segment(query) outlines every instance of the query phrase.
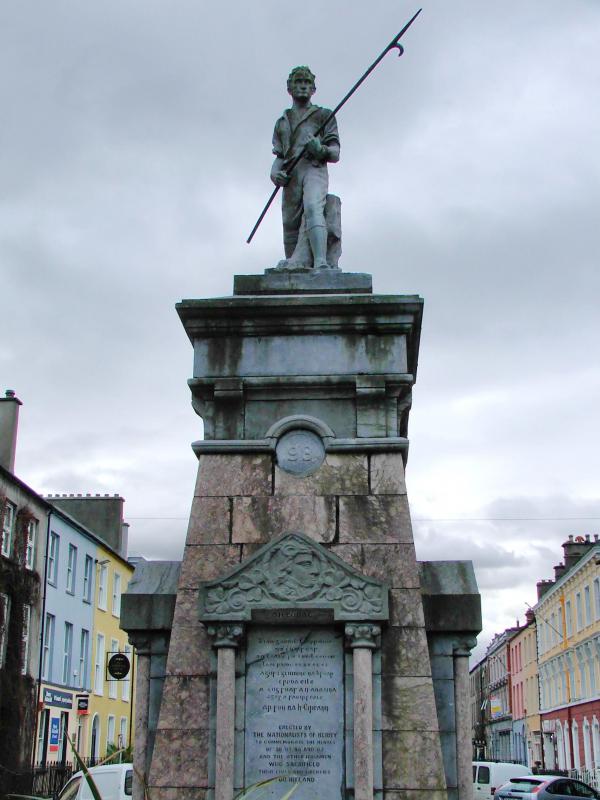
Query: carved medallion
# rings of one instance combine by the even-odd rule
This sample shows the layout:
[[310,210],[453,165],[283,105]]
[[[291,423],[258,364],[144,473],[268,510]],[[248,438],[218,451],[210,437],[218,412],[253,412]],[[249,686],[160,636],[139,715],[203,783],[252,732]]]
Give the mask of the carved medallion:
[[278,441],[276,447],[277,462],[280,468],[287,472],[299,477],[303,477],[311,474],[317,470],[323,462],[325,457],[325,449],[321,438],[312,431],[297,429],[285,433]]

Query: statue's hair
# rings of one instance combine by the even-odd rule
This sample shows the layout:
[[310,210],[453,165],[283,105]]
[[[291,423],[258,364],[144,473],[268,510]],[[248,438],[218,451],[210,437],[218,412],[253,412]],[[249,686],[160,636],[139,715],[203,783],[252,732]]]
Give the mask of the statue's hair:
[[288,92],[290,91],[292,83],[296,77],[303,77],[309,79],[315,88],[315,75],[313,74],[308,66],[298,66],[293,68],[288,76],[287,85]]

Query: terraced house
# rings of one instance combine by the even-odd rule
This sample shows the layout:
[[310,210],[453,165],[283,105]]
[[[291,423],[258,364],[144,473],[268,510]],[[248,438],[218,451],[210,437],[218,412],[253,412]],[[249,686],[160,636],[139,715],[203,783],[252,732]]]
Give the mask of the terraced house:
[[596,771],[600,770],[600,545],[597,536],[571,536],[563,545],[564,562],[555,567],[555,581],[541,581],[538,585],[539,600],[534,609],[538,628],[538,663],[540,687],[541,717],[545,766],[580,771],[582,778],[597,781]]
[[[20,402],[11,391],[0,402],[0,790],[30,793],[33,766],[38,780],[43,766],[72,762],[71,741],[88,761],[97,761],[114,748],[126,747],[131,741],[135,658],[120,627],[120,599],[134,570],[127,560],[127,526],[123,521],[123,501],[122,497],[67,495],[42,497],[14,474],[17,425]],[[131,665],[129,673],[117,680],[109,672],[109,661],[114,652],[125,656]]]
[[[49,495],[47,499],[54,509],[50,536],[48,566],[48,588],[45,615],[42,697],[44,701],[38,728],[37,761],[65,760],[66,756],[65,725],[80,752],[93,762],[100,760],[113,750],[127,747],[131,740],[132,712],[132,677],[136,668],[126,634],[119,627],[121,594],[126,588],[134,568],[126,559],[127,527],[122,518],[123,498],[116,496]],[[113,678],[108,669],[110,658],[117,653],[125,654],[132,666],[128,675],[120,680]],[[75,526],[79,536],[74,540],[72,533]]]
[[0,398],[0,667],[0,786],[7,791],[21,792],[27,789],[26,778],[31,762],[31,745],[35,732],[38,670],[40,655],[40,637],[47,522],[50,506],[28,486],[14,475],[17,424],[20,402],[12,391],[7,391],[5,397]]

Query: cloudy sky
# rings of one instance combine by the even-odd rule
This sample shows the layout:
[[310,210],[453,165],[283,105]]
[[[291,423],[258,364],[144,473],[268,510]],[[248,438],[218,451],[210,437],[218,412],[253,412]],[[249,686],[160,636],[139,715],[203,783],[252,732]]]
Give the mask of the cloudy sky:
[[[0,306],[0,388],[14,388],[23,402],[16,473],[40,492],[119,492],[125,497],[133,551],[154,559],[180,557],[197,463],[188,444],[202,435],[202,424],[188,403],[193,351],[173,308],[178,299],[231,294],[233,273],[259,273],[282,257],[279,212],[274,208],[249,247],[244,241],[269,193],[272,124],[288,101],[284,82],[291,66],[308,63],[317,75],[317,101],[332,107],[419,6],[399,2],[209,3],[192,0],[33,1],[21,0],[0,7]],[[418,293],[425,298],[424,327],[410,429],[408,483],[419,559],[470,558],[475,562],[486,622],[481,646],[535,602],[535,581],[551,575],[566,535],[600,532],[599,373],[600,132],[600,3],[596,0],[430,0],[406,38],[403,59],[390,54],[339,117],[343,158],[331,171],[331,188],[343,198],[344,270],[371,272],[378,293]]]

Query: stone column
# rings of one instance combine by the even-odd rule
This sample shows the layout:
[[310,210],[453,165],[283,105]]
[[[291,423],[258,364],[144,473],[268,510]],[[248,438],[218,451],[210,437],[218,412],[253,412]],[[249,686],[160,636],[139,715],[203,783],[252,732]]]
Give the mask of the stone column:
[[372,651],[376,646],[376,638],[380,633],[380,626],[370,624],[348,624],[345,629],[346,636],[353,653],[353,701],[354,721],[353,742],[354,764],[354,800],[373,800],[373,704]]
[[[134,731],[133,766],[134,770],[133,775],[132,800],[145,800],[145,789],[148,779],[147,768],[150,692],[150,661],[151,649],[150,640],[136,636],[128,635],[129,643],[135,648],[136,656]],[[131,690],[132,697],[134,689],[132,685]]]
[[475,638],[467,638],[458,642],[453,648],[453,664],[455,708],[457,777],[458,800],[472,800],[473,796],[472,759],[473,758],[471,729],[470,708],[469,658],[472,647],[477,643]]
[[232,800],[234,789],[234,748],[235,726],[235,651],[244,633],[244,626],[237,624],[212,626],[208,628],[208,634],[213,637],[213,646],[217,651],[217,690],[216,715],[215,784],[215,800]]

